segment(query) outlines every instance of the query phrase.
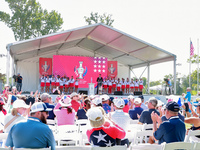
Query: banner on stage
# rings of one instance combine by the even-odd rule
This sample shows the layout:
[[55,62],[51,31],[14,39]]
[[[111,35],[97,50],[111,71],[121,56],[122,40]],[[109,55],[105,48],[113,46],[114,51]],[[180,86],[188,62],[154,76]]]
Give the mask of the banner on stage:
[[79,81],[79,88],[88,88],[88,83],[92,83],[91,82],[95,83],[95,87],[96,85],[96,80],[100,73],[104,79],[107,75],[107,58],[103,57],[91,57],[73,56],[68,56],[58,55],[54,55],[53,58],[53,74],[56,75],[64,76],[65,75],[70,78],[71,78],[72,75],[74,79],[74,81],[77,77]]
[[108,75],[107,76],[112,78],[117,76],[117,70],[118,72],[117,65],[118,67],[117,62],[118,61],[109,61],[107,62],[108,68],[108,72],[107,70]]
[[51,75],[52,73],[52,58],[39,58],[39,73],[40,77],[43,75],[47,76],[45,75]]

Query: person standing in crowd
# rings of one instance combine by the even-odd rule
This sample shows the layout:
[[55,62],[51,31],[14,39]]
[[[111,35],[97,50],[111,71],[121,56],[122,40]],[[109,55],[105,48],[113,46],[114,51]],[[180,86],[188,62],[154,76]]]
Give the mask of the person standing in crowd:
[[22,121],[26,121],[25,117],[23,116],[26,115],[27,112],[26,112],[29,107],[29,105],[25,105],[27,104],[22,100],[16,100],[13,104],[13,108],[11,112],[11,114],[7,114],[5,118],[4,119],[4,132],[7,133],[9,132],[13,125],[17,123]]
[[109,146],[113,146],[117,144],[116,141],[116,139],[122,139],[124,138],[126,133],[125,132],[122,128],[120,128],[117,124],[113,122],[113,126],[111,126],[105,127],[104,124],[105,123],[105,119],[104,115],[103,115],[101,110],[97,107],[92,107],[94,108],[89,109],[87,113],[88,118],[90,122],[90,124],[92,128],[87,130],[86,135],[87,133],[88,141],[91,143],[95,146],[105,147]]
[[50,95],[47,93],[43,93],[40,97],[42,102],[45,103],[46,107],[52,110],[48,112],[50,113],[49,114],[47,118],[48,119],[54,120],[55,116],[53,110],[55,106],[51,104],[50,103],[50,97],[49,99]]
[[118,78],[117,85],[117,91],[120,91],[121,89],[121,83],[120,78]]
[[45,82],[46,79],[44,75],[42,75],[41,80],[41,85],[40,83],[41,87],[41,92],[44,92]]
[[143,88],[143,80],[144,79],[140,78],[139,85],[139,91],[142,92]]
[[[164,142],[168,143],[175,142],[183,142],[185,138],[186,129],[185,126],[184,122],[179,119],[178,115],[179,109],[179,105],[175,102],[172,101],[166,104],[166,110],[165,114],[167,119],[170,119],[167,121],[165,121],[161,123],[161,120],[159,116],[154,112],[151,113],[151,117],[153,122],[153,127],[154,135],[153,133],[154,139],[159,141],[158,143],[160,144]],[[157,121],[159,125],[159,128],[157,128]]]
[[78,76],[75,81],[75,92],[78,93],[78,91],[79,81]]
[[[113,122],[114,122],[126,132],[128,132],[129,127],[130,123],[130,119],[131,120],[128,114],[129,113],[125,113],[124,114],[123,109],[125,105],[125,104],[124,100],[120,98],[121,99],[114,99],[113,102],[114,100],[115,111],[113,112],[111,112],[111,120],[113,120]],[[125,145],[126,144],[128,148],[129,144],[129,141],[127,137],[125,137],[125,138],[121,140],[121,145]]]
[[128,95],[130,87],[130,82],[128,77],[125,84],[126,84],[126,92]]
[[50,93],[50,84],[51,78],[50,80],[49,75],[47,75],[45,82],[46,82],[46,86],[45,91],[48,93]]
[[105,94],[107,93],[107,89],[108,85],[107,87],[108,82],[107,84],[107,78],[105,78],[103,82],[103,89]]
[[112,92],[114,95],[115,90],[116,92],[116,88],[117,80],[114,78],[116,77],[112,78],[111,83],[112,81]]
[[73,91],[74,85],[75,80],[74,79],[72,75],[69,81],[70,81],[70,93],[74,92]]
[[135,87],[135,91],[138,91],[139,87],[139,83],[137,78],[134,83]]
[[141,115],[139,119],[139,124],[145,124],[143,123],[152,124],[153,123],[151,117],[151,113],[154,112],[158,114],[159,117],[160,115],[160,113],[155,109],[157,105],[158,102],[156,98],[155,97],[151,97],[148,102],[148,110],[144,110],[141,114]]
[[56,79],[54,75],[53,74],[50,80],[51,80],[51,93],[53,93],[53,89],[57,88],[56,87]]
[[70,106],[72,106],[71,101],[71,99],[65,95],[59,100],[59,101],[55,107],[54,110],[54,114],[56,115],[57,121],[58,126],[63,125],[74,125],[75,117],[75,112],[73,108]]
[[96,81],[97,83],[97,94],[101,94],[99,92],[101,91],[102,93],[102,89],[103,77],[102,79],[101,74],[99,74],[99,76]]
[[132,120],[137,120],[138,118],[139,120],[138,115],[140,116],[143,110],[141,107],[141,104],[142,102],[140,98],[136,98],[134,101],[135,108],[130,110],[129,111],[129,115]]
[[133,95],[134,93],[134,81],[135,80],[131,79],[130,86],[130,91]]
[[[192,115],[190,114],[189,105],[188,105],[189,102],[191,104],[191,88],[190,87],[187,87],[187,93],[186,96],[182,98],[184,99],[184,106],[183,107],[184,108],[184,113],[186,113],[187,117],[190,117]],[[184,107],[185,106],[185,107]]]
[[76,116],[76,117],[78,120],[83,119],[88,119],[86,115],[87,111],[91,108],[91,103],[89,99],[87,97],[84,101],[84,107],[83,108],[78,110]]
[[18,75],[16,79],[17,85],[17,90],[20,92],[22,88],[22,79],[23,81],[22,75],[21,77],[19,72]]
[[79,99],[79,95],[75,92],[73,92],[70,96],[71,100],[72,98],[71,105],[72,103],[72,108],[77,112],[80,107],[81,109],[81,103],[77,100]]
[[169,78],[167,82],[166,82],[169,87],[169,95],[173,94],[172,93],[172,85],[170,80]]
[[109,105],[109,96],[105,94],[105,95],[100,96],[100,98],[102,101],[102,106],[106,113],[107,114],[111,111],[111,107]]
[[30,116],[26,122],[21,122],[17,124],[15,124],[8,134],[7,140],[5,146],[13,148],[13,147],[18,148],[28,148],[35,149],[51,147],[51,150],[55,150],[55,144],[56,146],[55,140],[53,134],[51,130],[46,124],[47,123],[48,111],[50,111],[43,102],[37,102],[32,105],[30,113]]

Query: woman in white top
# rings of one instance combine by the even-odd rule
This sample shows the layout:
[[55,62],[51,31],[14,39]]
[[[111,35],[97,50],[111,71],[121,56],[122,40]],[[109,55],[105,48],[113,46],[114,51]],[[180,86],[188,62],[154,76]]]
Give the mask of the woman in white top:
[[112,92],[113,94],[116,90],[116,88],[117,80],[115,78],[115,76],[112,80]]
[[52,75],[51,80],[51,91],[53,94],[53,89],[57,88],[56,87],[56,83],[55,85],[56,81],[56,77],[55,79],[54,75]]
[[130,86],[131,93],[134,93],[134,83],[133,79],[131,79]]
[[41,92],[44,92],[45,83],[46,77],[45,79],[44,75],[42,75],[41,80]]
[[79,82],[78,77],[77,77],[75,81],[75,91],[77,94]]
[[74,84],[75,81],[72,75],[71,78],[69,81],[70,81],[70,86],[69,84],[70,89],[70,93],[71,93],[73,92]]
[[59,84],[60,82],[60,91],[62,94],[63,90],[63,86],[64,84],[63,77],[61,77],[60,80]]
[[122,78],[121,84],[121,88],[124,95],[125,92],[125,85],[126,83],[124,78]]
[[111,94],[112,92],[112,82],[110,77],[108,81],[107,80],[108,86],[108,93]]
[[139,85],[139,83],[137,79],[136,80],[134,83],[135,87],[135,91],[138,91]]
[[142,78],[140,78],[139,85],[139,89],[142,93],[143,86],[143,82]]
[[128,79],[127,77],[126,84],[126,93],[129,93],[130,85],[129,77]]
[[51,78],[50,80],[49,75],[47,75],[45,82],[46,80],[46,89],[45,89],[48,94],[50,91],[50,84]]
[[107,87],[108,82],[107,84],[107,78],[105,78],[104,82],[103,80],[103,85],[104,93],[107,93],[107,89],[108,85]]
[[60,83],[60,75],[57,75],[56,80],[56,88],[59,89]]
[[68,93],[69,86],[70,82],[69,84],[70,80],[69,82],[69,77],[66,77],[66,80],[64,84],[65,84],[65,93]]
[[120,91],[121,89],[121,83],[120,78],[118,78],[117,85],[117,91]]

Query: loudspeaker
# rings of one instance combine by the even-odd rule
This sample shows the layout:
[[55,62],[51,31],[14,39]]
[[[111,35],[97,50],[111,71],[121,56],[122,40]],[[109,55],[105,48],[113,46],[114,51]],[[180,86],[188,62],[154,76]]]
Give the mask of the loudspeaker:
[[77,93],[88,95],[88,91],[83,90],[79,90],[79,92]]
[[115,90],[114,95],[123,95],[122,91],[116,91]]
[[134,95],[142,95],[142,92],[140,91],[134,91]]

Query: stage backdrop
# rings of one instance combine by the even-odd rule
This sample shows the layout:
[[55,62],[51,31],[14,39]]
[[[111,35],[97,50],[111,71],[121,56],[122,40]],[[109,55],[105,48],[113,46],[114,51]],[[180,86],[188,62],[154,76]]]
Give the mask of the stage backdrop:
[[73,76],[75,80],[76,77],[80,78],[79,79],[79,88],[88,88],[88,83],[91,83],[91,79],[93,83],[96,83],[96,80],[100,73],[104,79],[107,75],[107,58],[103,57],[90,57],[72,56],[54,55],[53,58],[53,74],[62,76],[65,75],[69,77]]
[[48,75],[51,75],[52,73],[52,58],[39,58],[39,75],[41,78],[41,75],[46,75],[44,76]]
[[118,67],[117,62],[118,61],[109,61],[107,62],[108,68],[108,72],[107,70],[108,74],[109,75],[107,76],[112,78],[117,76],[117,70],[118,72],[117,65]]

